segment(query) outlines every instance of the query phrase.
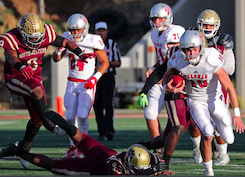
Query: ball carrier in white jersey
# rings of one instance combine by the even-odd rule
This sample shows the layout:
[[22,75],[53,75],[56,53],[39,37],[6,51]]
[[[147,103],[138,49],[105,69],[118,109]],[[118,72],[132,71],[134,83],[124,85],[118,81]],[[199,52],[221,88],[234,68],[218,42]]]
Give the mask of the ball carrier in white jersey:
[[[151,34],[151,38],[153,43],[154,43],[156,54],[158,58],[158,62],[145,73],[146,77],[148,78],[155,68],[165,62],[166,53],[168,48],[179,44],[179,40],[182,34],[183,34],[185,30],[182,26],[172,24],[173,20],[173,14],[170,6],[164,3],[158,3],[151,8],[149,17],[151,26],[153,30]],[[161,130],[160,129],[159,121],[157,117],[158,115],[164,107],[164,95],[165,93],[162,88],[161,84],[155,84],[148,93],[148,98],[149,102],[148,106],[144,110],[144,114],[147,124],[151,140],[160,135]]]
[[[197,19],[197,27],[193,29],[198,30],[203,33],[207,41],[207,46],[216,48],[223,56],[224,64],[223,62],[223,67],[227,74],[231,76],[235,70],[235,59],[233,51],[234,44],[233,39],[229,34],[218,32],[221,24],[221,20],[217,12],[211,9],[206,9],[200,13]],[[213,151],[214,165],[227,165],[230,161],[229,155],[227,153],[227,149],[228,145],[222,139],[218,132],[215,129],[215,137],[213,145],[215,148]],[[202,161],[200,150],[201,134],[198,128],[192,123],[188,128],[193,144],[193,158],[196,163],[201,163]],[[226,103],[229,107],[230,102],[229,97],[226,90],[222,89]]]
[[[89,24],[86,17],[81,14],[77,13],[72,15],[68,18],[67,25],[67,30],[62,36],[76,43],[84,53],[95,53],[94,57],[88,58],[85,63],[79,59],[73,52],[60,48],[54,53],[53,58],[55,62],[61,60],[62,56],[66,54],[69,59],[69,73],[67,85],[66,92],[64,96],[64,103],[66,110],[65,114],[67,121],[73,125],[77,125],[76,116],[78,119],[78,129],[84,133],[88,134],[89,126],[88,116],[94,101],[94,96],[96,89],[96,84],[98,80],[104,72],[108,69],[109,65],[108,57],[104,50],[104,43],[102,39],[99,35],[88,34],[89,28]],[[66,155],[68,157],[72,156],[76,154],[76,149],[74,145],[72,140],[70,138],[70,144],[71,146]],[[98,56],[98,59],[101,64],[97,71],[95,67],[96,55]]]
[[[214,121],[221,136],[224,141],[229,144],[233,143],[235,138],[234,136],[232,124],[236,127],[236,132],[243,133],[245,127],[241,118],[237,96],[235,89],[227,73],[223,68],[223,57],[215,48],[204,48],[203,38],[199,31],[193,30],[187,30],[182,36],[180,40],[179,50],[175,53],[172,56],[168,62],[168,69],[163,76],[162,83],[164,86],[168,81],[168,79],[171,75],[180,73],[186,80],[186,90],[188,95],[187,102],[193,119],[199,128],[202,134],[201,149],[205,176],[213,176],[214,174],[212,166],[212,142],[214,134],[214,128],[212,124],[211,119]],[[221,89],[221,85],[226,89],[231,99],[234,110],[234,116],[232,120],[229,110],[225,102],[223,93]],[[166,87],[166,91],[170,91],[175,93],[180,92],[183,88],[172,87],[168,82]]]

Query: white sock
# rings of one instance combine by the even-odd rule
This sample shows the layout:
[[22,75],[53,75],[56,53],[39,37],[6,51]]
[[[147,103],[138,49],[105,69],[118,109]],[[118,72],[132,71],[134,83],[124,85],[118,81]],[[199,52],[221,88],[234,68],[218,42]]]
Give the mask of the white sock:
[[206,162],[203,161],[202,163],[205,169],[213,168],[212,167],[212,158],[210,161]]
[[220,155],[225,154],[227,154],[227,147],[228,147],[227,143],[223,144],[218,144],[218,148],[219,152]]
[[79,120],[78,124],[79,130],[86,134],[88,134],[89,126],[89,122],[88,118],[78,118]]
[[194,138],[190,136],[190,137],[192,141],[194,150],[196,148],[200,149],[198,148],[200,148],[201,136],[199,135],[198,137]]

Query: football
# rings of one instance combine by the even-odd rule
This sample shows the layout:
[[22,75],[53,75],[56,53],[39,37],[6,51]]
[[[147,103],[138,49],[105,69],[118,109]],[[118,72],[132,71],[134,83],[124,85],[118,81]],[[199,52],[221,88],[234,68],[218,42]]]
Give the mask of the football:
[[173,79],[173,81],[171,85],[174,86],[176,86],[179,82],[180,84],[178,87],[178,88],[184,85],[185,83],[185,81],[182,76],[178,75],[173,75],[171,76],[170,76],[169,80]]

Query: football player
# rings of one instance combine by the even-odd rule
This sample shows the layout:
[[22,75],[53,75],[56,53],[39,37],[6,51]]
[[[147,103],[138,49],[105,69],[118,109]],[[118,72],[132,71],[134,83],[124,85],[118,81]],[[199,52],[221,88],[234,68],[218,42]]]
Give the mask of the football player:
[[[73,52],[77,56],[79,57],[82,62],[85,62],[87,58],[93,57],[95,54],[85,54],[75,43],[57,35],[56,31],[52,25],[46,24],[35,14],[31,13],[27,13],[21,17],[17,27],[5,33],[0,36],[0,45],[4,50],[6,60],[4,66],[4,71],[6,86],[11,93],[23,97],[31,118],[27,123],[25,135],[22,141],[19,142],[19,148],[26,152],[30,151],[32,142],[42,125],[48,130],[53,131],[54,127],[52,122],[45,118],[44,113],[46,109],[46,101],[44,88],[42,82],[42,59],[49,45],[66,48]],[[0,158],[12,155],[8,152],[8,147],[0,152]]]
[[[154,42],[155,50],[158,60],[156,64],[147,70],[145,74],[147,79],[155,68],[164,63],[167,64],[166,60],[167,48],[179,45],[179,40],[181,36],[185,30],[182,26],[172,24],[173,20],[173,13],[170,6],[164,3],[157,3],[151,8],[149,17],[151,26],[153,30],[151,34],[151,37],[153,44]],[[164,107],[164,96],[165,92],[163,90],[162,85],[159,83],[153,86],[150,90],[148,94],[148,98],[149,102],[147,107],[144,108],[144,117],[145,117],[151,140],[160,135],[161,131],[159,121],[157,116],[161,111]],[[159,153],[162,154],[162,149],[158,149]]]
[[131,175],[164,175],[165,164],[157,158],[154,154],[149,152],[144,146],[138,144],[134,144],[125,151],[118,153],[114,150],[105,146],[93,138],[82,132],[77,128],[73,125],[68,122],[62,117],[58,114],[52,111],[48,110],[45,112],[45,116],[55,124],[57,128],[64,130],[70,137],[74,142],[77,148],[81,150],[84,154],[84,158],[70,158],[52,159],[48,157],[41,154],[35,154],[24,151],[20,149],[14,144],[10,144],[8,148],[11,150],[11,153],[20,157],[31,163],[48,170],[56,174],[63,175]]
[[[234,110],[233,125],[236,126],[236,132],[243,133],[245,127],[241,118],[237,96],[235,89],[227,73],[223,68],[223,57],[218,50],[211,48],[204,48],[204,39],[201,33],[195,30],[187,30],[182,36],[180,40],[179,50],[173,54],[168,62],[168,69],[164,74],[162,81],[163,85],[167,84],[165,88],[167,92],[180,93],[184,86],[180,88],[171,86],[171,81],[168,83],[168,79],[171,75],[180,74],[186,79],[186,90],[188,95],[187,100],[188,106],[193,119],[202,133],[201,149],[205,176],[213,176],[214,174],[212,166],[212,141],[214,133],[214,128],[210,118],[214,121],[222,138],[226,143],[231,144],[234,142],[234,135],[232,125],[232,119],[228,108],[224,100],[224,96],[221,88],[221,84],[226,89],[229,94]],[[160,78],[153,82],[157,82]],[[157,75],[161,77],[161,74]]]
[[[96,68],[95,67],[96,56],[84,62],[70,50],[65,50],[64,48],[60,48],[56,50],[53,55],[53,60],[57,62],[61,60],[64,55],[67,55],[69,59],[69,72],[67,84],[66,92],[64,96],[64,105],[66,109],[65,115],[69,123],[75,126],[76,122],[76,118],[77,116],[78,126],[79,130],[87,134],[89,130],[89,125],[88,116],[94,101],[94,97],[96,89],[96,83],[109,67],[109,61],[106,53],[104,50],[104,43],[102,39],[99,35],[92,34],[88,34],[89,28],[89,24],[87,18],[83,14],[75,13],[68,18],[67,23],[67,31],[63,33],[63,37],[67,39],[76,43],[84,53],[93,53],[97,54],[100,65],[95,73]],[[79,156],[80,154],[70,138],[70,147],[67,152],[65,156],[68,157],[76,155]]]
[[[231,76],[235,70],[235,59],[233,51],[234,43],[232,38],[229,34],[221,33],[218,31],[220,27],[221,23],[220,17],[215,11],[210,9],[206,9],[200,13],[197,19],[197,28],[193,28],[200,31],[204,34],[207,41],[207,46],[216,48],[223,56],[224,63],[223,67],[227,74]],[[221,137],[217,130],[215,130],[215,139],[217,143],[218,155],[214,162],[214,165],[226,165],[231,161],[227,153],[227,143],[224,142]],[[188,129],[192,140],[194,149],[193,150],[193,158],[196,163],[201,163],[202,161],[200,150],[201,135],[199,129],[193,124],[191,124]],[[224,93],[224,98],[228,106],[230,102],[229,97],[226,90],[222,89]]]

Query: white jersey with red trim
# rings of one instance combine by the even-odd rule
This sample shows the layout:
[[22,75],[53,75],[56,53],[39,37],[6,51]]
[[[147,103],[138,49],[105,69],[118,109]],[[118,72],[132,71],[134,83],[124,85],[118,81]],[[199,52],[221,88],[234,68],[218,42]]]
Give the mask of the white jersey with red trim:
[[[86,59],[87,63],[83,62],[79,57],[72,52],[68,50],[65,52],[69,59],[69,77],[77,79],[81,79],[86,80],[88,79],[94,74],[95,70],[95,66],[96,58],[91,58]],[[77,43],[77,44],[84,53],[92,53],[96,52],[93,50],[104,50],[104,43],[102,39],[99,35],[89,34],[87,34],[85,38],[80,42]],[[70,40],[68,32],[66,32],[68,31],[64,32],[62,36]]]
[[160,34],[160,32],[158,31],[152,31],[151,36],[152,41],[154,44],[155,50],[158,58],[161,65],[164,61],[165,62],[167,51],[167,44],[170,43],[178,43],[182,34],[186,31],[185,30],[182,26],[178,25],[170,25],[169,28],[164,31]]
[[186,79],[186,90],[189,97],[194,100],[201,101],[207,101],[210,99],[214,98],[217,94],[221,92],[221,85],[215,73],[218,70],[223,66],[223,56],[216,49],[212,48],[204,48],[205,52],[198,65],[194,66],[195,65],[192,65],[182,57],[180,50],[174,53],[168,62],[168,69],[174,68],[175,69],[179,71],[180,71],[181,75]]

